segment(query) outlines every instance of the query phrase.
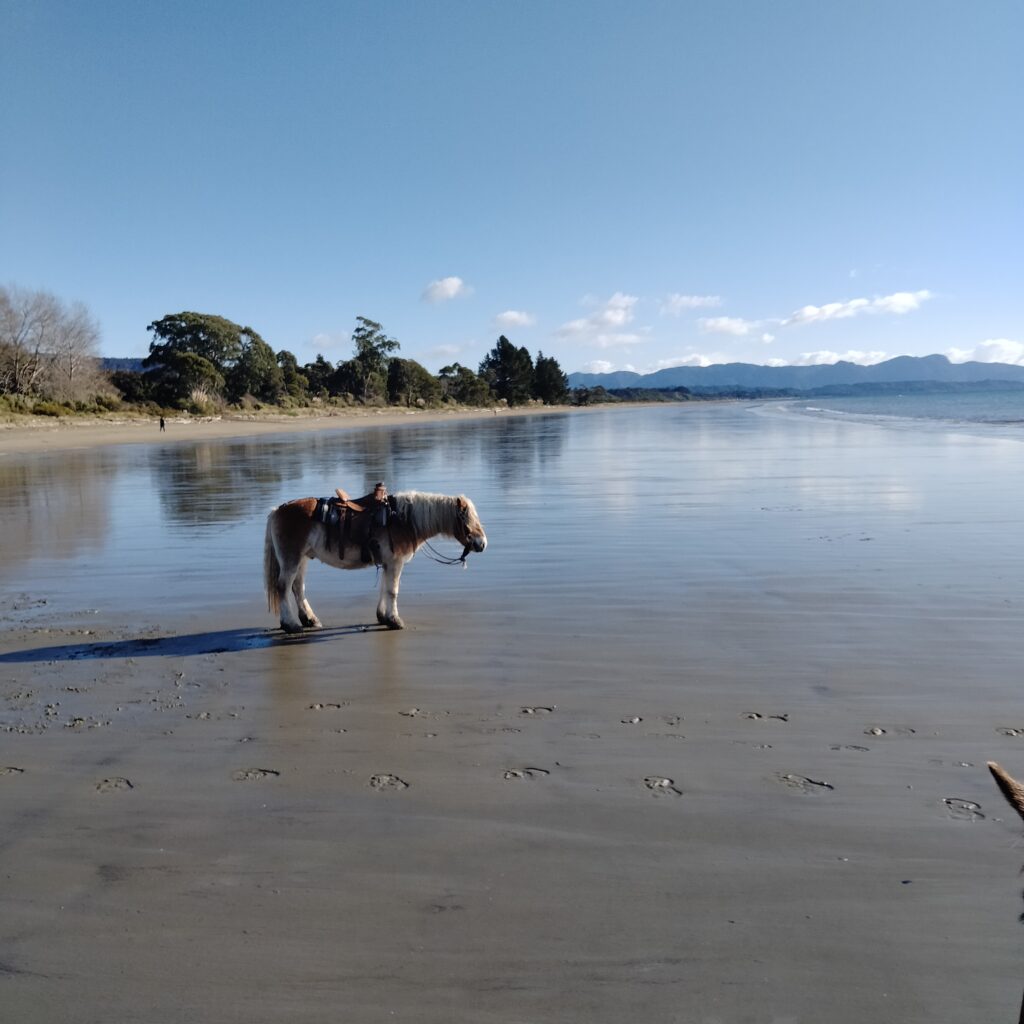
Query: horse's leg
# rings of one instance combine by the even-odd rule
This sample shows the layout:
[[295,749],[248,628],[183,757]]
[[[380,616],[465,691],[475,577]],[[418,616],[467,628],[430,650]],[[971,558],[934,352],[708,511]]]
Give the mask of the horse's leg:
[[401,575],[404,565],[405,559],[391,552],[388,561],[384,562],[381,575],[380,595],[376,613],[378,622],[392,629],[404,629],[404,624],[398,613],[397,600]]
[[291,588],[298,610],[298,616],[302,626],[309,628],[322,628],[322,623],[315,614],[305,595],[304,584],[305,576],[309,558],[303,556],[295,575]]
[[280,625],[285,632],[294,633],[302,631],[303,625],[293,608],[294,588],[295,582],[306,560],[304,555],[300,554],[297,558],[289,552],[279,552],[280,567],[277,588],[280,612]]

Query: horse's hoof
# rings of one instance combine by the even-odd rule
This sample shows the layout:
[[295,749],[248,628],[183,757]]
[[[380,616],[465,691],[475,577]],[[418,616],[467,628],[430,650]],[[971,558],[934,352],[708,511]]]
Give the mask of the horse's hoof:
[[377,622],[382,625],[386,625],[388,623],[388,619],[386,615],[382,612],[378,610],[376,613]]
[[292,624],[281,622],[281,629],[285,632],[291,634],[301,633],[303,629],[302,624]]
[[404,623],[399,617],[385,617],[382,624],[386,625],[388,629],[395,630],[400,630],[404,628]]

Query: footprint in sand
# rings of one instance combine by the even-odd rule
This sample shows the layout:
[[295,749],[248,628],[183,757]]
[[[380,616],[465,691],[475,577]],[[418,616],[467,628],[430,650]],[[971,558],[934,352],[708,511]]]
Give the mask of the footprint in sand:
[[656,797],[679,797],[683,795],[681,790],[676,787],[673,779],[662,777],[656,777],[653,776],[644,778],[644,786]]
[[997,727],[995,731],[999,734],[1008,737],[1019,737],[1024,736],[1024,727]]
[[864,730],[864,734],[879,737],[889,735],[893,735],[906,737],[915,735],[916,731],[913,727],[899,725],[882,727],[884,726],[873,725]]
[[786,773],[777,775],[777,778],[786,785],[800,790],[807,793],[818,792],[822,790],[834,790],[834,786],[826,781],[817,780],[791,773]]
[[281,773],[279,771],[268,769],[244,769],[233,772],[231,778],[235,781],[252,781],[261,780],[269,778],[279,777]]
[[370,776],[369,785],[374,789],[380,791],[399,791],[409,788],[409,784],[396,775],[385,773],[381,773]]
[[550,771],[532,767],[526,767],[521,769],[514,769],[506,770],[503,776],[505,780],[511,780],[538,779],[550,775]]
[[520,714],[530,716],[532,715],[537,716],[549,714],[555,710],[556,706],[524,706],[520,708]]
[[869,752],[870,748],[864,746],[852,744],[837,744],[829,746],[832,751],[846,750],[860,752]]
[[405,717],[415,717],[420,715],[423,713],[422,710],[417,707],[413,707],[399,712],[399,714]]
[[0,775],[11,775],[22,774],[24,773],[24,769],[12,766],[0,766]]
[[684,721],[684,717],[681,715],[668,715],[662,716],[662,720],[668,727],[677,727]]
[[743,717],[752,721],[757,721],[769,719],[776,720],[786,723],[789,723],[789,713],[779,713],[766,715],[755,711],[743,713]]
[[985,818],[981,810],[981,805],[975,802],[958,798],[944,798],[943,803],[951,819],[973,821]]
[[102,779],[94,785],[97,792],[110,792],[126,790],[130,790],[134,788],[133,784],[126,778],[118,777]]
[[632,717],[627,717],[620,720],[622,724],[639,724],[644,720],[638,716],[630,716]]
[[341,703],[325,703],[317,702],[308,706],[308,710],[341,710],[343,706]]

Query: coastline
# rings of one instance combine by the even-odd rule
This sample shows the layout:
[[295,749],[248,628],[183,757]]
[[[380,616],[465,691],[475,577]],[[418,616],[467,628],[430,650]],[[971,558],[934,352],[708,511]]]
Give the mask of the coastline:
[[166,444],[278,434],[288,434],[327,430],[342,430],[369,427],[395,427],[416,424],[543,415],[589,411],[601,408],[623,408],[625,404],[610,406],[534,406],[478,409],[472,408],[418,410],[387,408],[333,409],[329,412],[295,416],[278,414],[220,417],[185,417],[168,419],[166,432],[159,432],[158,418],[111,421],[71,418],[27,424],[0,424],[0,455],[61,451],[124,444]]

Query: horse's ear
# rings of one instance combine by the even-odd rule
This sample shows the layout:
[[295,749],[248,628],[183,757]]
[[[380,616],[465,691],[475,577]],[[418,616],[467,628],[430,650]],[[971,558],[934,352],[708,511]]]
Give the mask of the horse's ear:
[[458,508],[464,510],[468,508],[468,502],[466,498],[460,495],[456,498]]

